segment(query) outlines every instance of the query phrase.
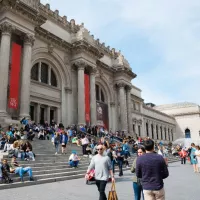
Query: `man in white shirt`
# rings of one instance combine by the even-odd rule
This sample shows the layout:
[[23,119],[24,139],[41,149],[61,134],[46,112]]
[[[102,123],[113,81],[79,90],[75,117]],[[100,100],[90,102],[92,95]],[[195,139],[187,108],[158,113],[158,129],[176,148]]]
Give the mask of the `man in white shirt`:
[[89,172],[93,169],[95,169],[95,177],[96,183],[100,196],[99,200],[107,200],[105,192],[106,185],[109,178],[109,174],[111,175],[112,181],[113,182],[115,181],[112,169],[112,166],[110,158],[107,156],[103,156],[103,154],[104,150],[102,145],[98,145],[97,149],[98,153],[98,154],[93,157],[87,171],[86,178],[87,180]]

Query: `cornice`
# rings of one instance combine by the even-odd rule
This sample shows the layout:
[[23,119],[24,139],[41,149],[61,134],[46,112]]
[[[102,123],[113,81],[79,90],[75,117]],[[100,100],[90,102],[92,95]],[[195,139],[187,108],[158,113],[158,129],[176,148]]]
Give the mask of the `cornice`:
[[1,0],[0,3],[1,12],[5,11],[9,11],[18,15],[19,15],[29,21],[33,24],[37,26],[40,26],[46,22],[46,18],[39,13],[37,9],[33,8],[32,8],[24,3],[23,1],[17,0]]
[[100,51],[99,50],[99,49],[94,46],[90,44],[87,41],[83,40],[79,40],[81,41],[77,41],[72,44],[73,47],[72,52],[75,54],[84,52],[91,56],[92,57],[96,58],[94,59],[99,59],[103,57],[105,55]]
[[186,113],[172,114],[171,116],[175,117],[189,115],[200,115],[200,112],[196,111],[198,112],[190,112]]
[[103,68],[111,72],[116,72],[116,71],[113,67],[106,64],[99,60],[97,60],[96,64],[97,62],[97,67]]
[[137,75],[136,74],[132,72],[131,68],[117,67],[115,67],[116,71],[116,73],[124,73],[128,75],[133,79],[137,77]]
[[40,2],[39,8],[39,12],[45,17],[50,20],[55,22],[56,24],[61,26],[64,29],[71,33],[76,33],[78,32],[80,28],[78,24],[77,26],[75,23],[75,20],[73,19],[69,22],[68,20],[67,22],[67,17],[65,16],[61,17],[58,10],[53,11],[50,9],[50,5],[48,4],[44,5],[41,3]]
[[143,109],[144,107],[147,111],[148,110],[152,111],[156,113],[164,116],[172,119],[175,120],[175,118],[171,116],[159,111],[144,105],[143,103]]
[[71,44],[65,41],[51,33],[44,29],[40,27],[37,27],[35,30],[35,36],[43,39],[46,43],[51,44],[55,47],[61,48],[62,49],[68,52],[69,53],[71,52],[72,46]]

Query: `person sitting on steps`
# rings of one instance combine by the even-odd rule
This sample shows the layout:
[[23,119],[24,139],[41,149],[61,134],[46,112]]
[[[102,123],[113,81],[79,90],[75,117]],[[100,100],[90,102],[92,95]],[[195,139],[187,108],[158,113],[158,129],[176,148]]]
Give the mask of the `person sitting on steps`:
[[80,160],[76,152],[77,151],[72,151],[72,153],[69,158],[69,165],[72,167],[77,168],[78,166],[78,164]]
[[30,167],[24,167],[26,168],[21,167],[17,161],[16,162],[16,158],[17,157],[13,156],[10,167],[10,172],[12,173],[19,174],[21,181],[21,182],[25,181],[23,180],[23,176],[27,171],[28,173],[30,182],[31,181],[33,181],[34,180],[32,174],[32,168]]

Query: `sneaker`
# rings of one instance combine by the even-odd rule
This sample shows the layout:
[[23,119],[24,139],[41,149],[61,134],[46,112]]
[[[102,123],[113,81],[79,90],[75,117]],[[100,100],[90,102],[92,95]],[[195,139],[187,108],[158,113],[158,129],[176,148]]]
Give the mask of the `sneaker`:
[[33,177],[30,177],[29,179],[30,181],[34,181]]
[[10,178],[9,183],[13,183],[13,180],[11,179]]
[[57,155],[57,152],[54,154]]
[[23,177],[21,177],[20,180],[22,182],[24,182]]

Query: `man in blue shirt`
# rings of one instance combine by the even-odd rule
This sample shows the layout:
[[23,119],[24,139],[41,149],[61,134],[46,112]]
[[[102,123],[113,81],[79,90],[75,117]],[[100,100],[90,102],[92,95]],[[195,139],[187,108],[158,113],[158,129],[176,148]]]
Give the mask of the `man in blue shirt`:
[[138,158],[136,164],[136,176],[142,180],[142,184],[143,188],[144,196],[145,199],[158,200],[165,200],[165,195],[163,179],[167,178],[169,175],[168,169],[164,160],[162,156],[155,153],[154,152],[154,141],[150,139],[149,139],[144,142],[146,152],[147,153],[143,155],[139,157]]

